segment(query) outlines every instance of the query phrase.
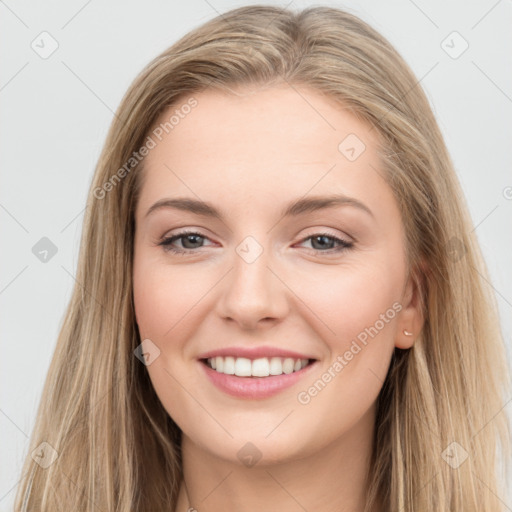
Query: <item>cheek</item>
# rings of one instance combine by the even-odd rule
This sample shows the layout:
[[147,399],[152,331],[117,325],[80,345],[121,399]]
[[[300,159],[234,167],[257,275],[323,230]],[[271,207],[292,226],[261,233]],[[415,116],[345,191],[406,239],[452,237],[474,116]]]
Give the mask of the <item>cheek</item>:
[[374,262],[365,265],[340,267],[335,271],[328,274],[325,279],[315,279],[305,273],[295,280],[297,284],[301,283],[298,294],[315,317],[317,325],[323,324],[322,332],[333,357],[347,350],[352,340],[358,337],[364,338],[366,329],[376,325],[381,340],[392,338],[397,306],[393,310],[393,304],[397,302],[401,288],[400,269],[391,267]]
[[171,267],[151,257],[145,258],[143,254],[134,258],[134,266],[133,286],[135,313],[141,336],[152,338],[161,342],[170,338],[182,338],[175,335],[190,322],[190,315],[194,315],[194,306],[200,297],[205,294],[207,287],[203,280],[199,280],[197,274],[191,273],[181,266]]
[[[315,432],[322,430],[326,438],[337,435],[339,431],[347,431],[372,407],[382,387],[394,348],[394,336],[397,315],[402,306],[399,301],[400,273],[379,271],[379,264],[371,267],[345,269],[332,275],[327,289],[303,287],[303,297],[308,297],[307,304],[328,328],[321,331],[325,333],[324,339],[329,355],[316,372],[301,388],[296,398],[300,406],[301,418],[309,417],[309,434],[315,439]],[[318,319],[315,325],[321,325]]]
[[134,266],[134,277],[133,286],[135,314],[141,337],[153,339],[161,339],[164,332],[172,326],[172,319],[169,315],[169,311],[174,311],[176,305],[172,295],[168,293],[167,289],[168,285],[165,280],[165,277],[159,272],[153,270],[147,265],[139,264]]
[[151,364],[146,367],[154,389],[160,401],[168,413],[181,428],[191,421],[200,423],[205,420],[200,415],[197,406],[182,389],[194,389],[197,385],[194,374],[190,375],[190,363],[186,355],[187,342],[193,335],[201,320],[197,316],[201,308],[194,308],[199,298],[205,294],[205,286],[182,267],[171,268],[142,251],[134,259],[133,286],[135,313],[141,339],[150,339],[161,351]]

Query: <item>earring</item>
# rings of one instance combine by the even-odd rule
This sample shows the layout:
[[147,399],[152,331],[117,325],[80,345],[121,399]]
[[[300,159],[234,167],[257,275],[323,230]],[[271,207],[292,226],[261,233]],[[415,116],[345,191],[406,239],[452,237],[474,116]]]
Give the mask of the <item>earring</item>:
[[403,333],[407,336],[411,336],[414,334],[411,332],[406,331],[408,330],[403,330]]

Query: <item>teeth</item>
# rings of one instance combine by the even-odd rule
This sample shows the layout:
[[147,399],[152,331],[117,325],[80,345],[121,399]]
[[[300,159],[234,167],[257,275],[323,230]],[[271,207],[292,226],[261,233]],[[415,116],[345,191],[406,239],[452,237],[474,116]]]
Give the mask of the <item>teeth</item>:
[[244,358],[237,358],[235,361],[235,375],[242,377],[247,377],[251,376],[252,367],[251,360]]
[[235,359],[229,356],[224,358],[223,368],[222,373],[232,375],[236,374],[235,373]]
[[220,373],[242,377],[265,377],[292,373],[298,371],[307,366],[309,359],[304,359],[282,358],[278,357],[266,358],[261,358],[253,360],[241,357],[237,358],[229,356],[225,357],[218,356],[207,359],[208,366]]
[[256,360],[252,361],[251,372],[251,376],[262,377],[266,377],[270,375],[270,364],[267,358],[256,359]]
[[282,364],[282,359],[277,357],[273,357],[270,361],[270,375],[280,375],[283,373]]

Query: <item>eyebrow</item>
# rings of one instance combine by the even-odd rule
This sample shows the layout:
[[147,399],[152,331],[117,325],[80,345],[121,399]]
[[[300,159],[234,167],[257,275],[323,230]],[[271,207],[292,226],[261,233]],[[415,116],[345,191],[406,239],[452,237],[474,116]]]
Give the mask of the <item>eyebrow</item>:
[[[337,194],[339,195],[317,196],[295,200],[288,204],[281,213],[281,217],[299,216],[303,214],[336,207],[339,206],[351,206],[365,212],[374,218],[374,214],[365,204],[354,198]],[[216,218],[224,223],[224,217],[214,206],[207,202],[185,197],[179,197],[177,198],[165,198],[158,201],[151,206],[146,213],[145,217],[158,210],[163,209],[172,208],[192,213],[201,216]]]

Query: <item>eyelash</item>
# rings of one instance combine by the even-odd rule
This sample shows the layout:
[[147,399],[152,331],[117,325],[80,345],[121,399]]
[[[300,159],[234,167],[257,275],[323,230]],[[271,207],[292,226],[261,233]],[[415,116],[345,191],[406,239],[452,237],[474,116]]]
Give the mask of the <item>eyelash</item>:
[[[163,239],[158,244],[158,246],[162,246],[165,251],[175,254],[184,255],[196,252],[196,249],[177,249],[170,244],[177,240],[192,235],[196,235],[201,238],[208,239],[200,233],[193,231],[185,231]],[[334,236],[328,233],[323,232],[321,233],[316,233],[305,238],[300,241],[300,244],[310,239],[323,236],[331,239],[341,245],[336,248],[332,248],[327,250],[310,249],[316,253],[325,253],[329,254],[338,253],[352,248],[354,244]]]

